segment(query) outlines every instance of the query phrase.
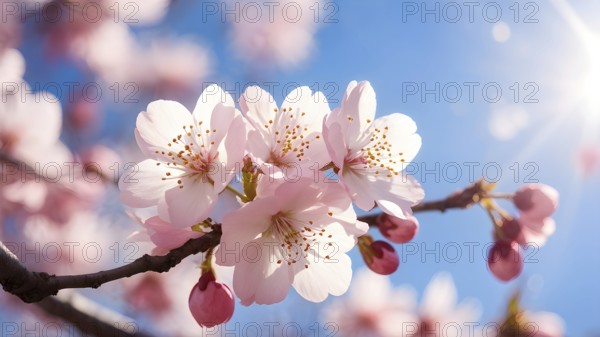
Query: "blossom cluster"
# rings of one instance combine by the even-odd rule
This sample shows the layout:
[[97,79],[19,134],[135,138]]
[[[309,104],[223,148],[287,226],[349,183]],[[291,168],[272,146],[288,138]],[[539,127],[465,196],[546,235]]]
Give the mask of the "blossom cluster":
[[393,288],[389,278],[364,269],[359,270],[347,297],[342,299],[338,299],[327,306],[323,312],[323,320],[338,322],[339,334],[346,337],[371,336],[392,337],[457,336],[483,336],[506,337],[513,336],[558,337],[564,336],[564,322],[558,315],[548,312],[531,312],[521,308],[518,294],[512,297],[508,304],[505,316],[498,320],[484,323],[478,321],[481,315],[481,306],[475,299],[466,299],[458,303],[458,295],[452,277],[446,273],[437,273],[425,288],[420,304],[417,303],[416,291],[411,286],[401,286]]
[[508,281],[513,279],[521,273],[523,266],[523,257],[519,247],[526,248],[530,246],[540,247],[546,243],[548,237],[554,233],[556,227],[555,222],[551,217],[558,205],[558,192],[550,186],[543,184],[526,184],[509,197],[519,211],[519,217],[513,217],[493,202],[488,200],[484,205],[494,223],[494,230],[493,234],[495,242],[493,248],[489,251],[488,264],[491,272],[499,279],[503,281]]
[[[291,285],[307,300],[319,302],[331,295],[341,295],[348,289],[351,277],[351,261],[346,254],[368,230],[368,225],[358,220],[352,203],[366,212],[377,206],[394,217],[405,218],[411,215],[411,207],[422,200],[424,191],[416,180],[402,172],[403,163],[412,161],[422,144],[414,122],[409,116],[396,113],[375,119],[376,94],[368,82],[350,82],[340,107],[331,110],[323,94],[304,87],[297,88],[288,95],[281,106],[277,106],[272,96],[258,87],[248,87],[239,100],[241,111],[236,108],[233,98],[216,85],[205,88],[192,113],[175,101],[155,101],[139,114],[135,134],[138,145],[148,158],[140,163],[120,180],[121,200],[131,208],[150,208],[154,214],[143,221],[151,240],[156,244],[158,253],[177,247],[189,239],[200,236],[211,228],[213,214],[226,208],[221,225],[222,235],[220,244],[214,252],[216,265],[234,267],[233,287],[242,304],[272,304],[285,299]],[[236,195],[237,202],[219,206],[221,194]],[[242,175],[241,193],[232,182],[238,172]],[[324,178],[327,173],[338,175],[337,181]],[[288,168],[296,168],[293,179],[289,179]]]

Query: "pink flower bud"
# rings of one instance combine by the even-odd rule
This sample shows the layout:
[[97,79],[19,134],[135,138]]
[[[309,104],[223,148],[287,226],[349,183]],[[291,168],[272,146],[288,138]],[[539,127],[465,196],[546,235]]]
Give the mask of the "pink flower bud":
[[403,219],[389,215],[385,213],[382,213],[377,222],[378,227],[383,236],[395,243],[405,243],[411,241],[415,236],[418,231],[419,225],[418,221],[415,217],[410,215],[405,219]]
[[513,198],[514,204],[522,213],[530,218],[541,219],[548,217],[557,209],[559,193],[553,187],[543,184],[527,184],[518,189]]
[[394,248],[388,243],[384,241],[376,241],[365,244],[359,246],[362,255],[368,267],[375,272],[382,275],[388,275],[396,271],[399,265],[399,257]]
[[523,258],[518,245],[516,242],[507,243],[502,241],[497,241],[490,250],[488,256],[488,267],[495,277],[506,282],[516,278],[521,273],[523,266]]
[[500,228],[500,236],[496,239],[499,240],[504,241],[508,243],[518,240],[522,232],[522,228],[520,222],[516,219],[504,219]]
[[234,311],[235,301],[232,292],[226,285],[216,281],[212,270],[202,274],[198,282],[193,288],[189,297],[189,308],[194,318],[201,326],[209,328],[227,322],[232,316]]

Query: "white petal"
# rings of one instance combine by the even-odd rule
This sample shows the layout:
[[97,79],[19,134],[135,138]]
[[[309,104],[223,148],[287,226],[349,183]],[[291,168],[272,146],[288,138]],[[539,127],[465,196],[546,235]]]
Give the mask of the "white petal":
[[[414,159],[421,147],[421,137],[416,133],[417,129],[416,123],[408,116],[398,113],[394,113],[377,119],[373,124],[372,128],[377,128],[381,130],[388,128],[386,132],[387,136],[386,140],[389,142],[389,146],[393,155],[395,155],[389,159],[395,159],[398,163],[393,166],[396,171],[400,171],[407,167],[405,166]],[[402,152],[402,155],[397,155]]]
[[[346,135],[346,140],[347,144],[352,144],[365,133],[370,124],[368,121],[373,121],[375,116],[376,108],[376,94],[368,81],[359,82],[355,87],[351,83],[348,87],[342,106],[341,118],[345,118],[349,117],[353,120],[346,120],[349,125]],[[347,92],[349,88],[351,91]]]
[[316,262],[313,260],[315,257],[309,255],[307,264],[308,268],[302,265],[302,261],[293,265],[296,272],[294,277],[293,286],[300,295],[306,299],[313,302],[321,302],[327,298],[329,294],[339,296],[343,294],[348,290],[352,276],[351,261],[349,257],[345,254],[337,254],[334,260],[327,260],[322,257],[318,256]]
[[161,180],[166,177],[166,173],[170,171],[173,177],[178,171],[168,167],[163,163],[157,166],[157,161],[149,159],[131,166],[121,177],[119,183],[119,188],[121,192],[121,201],[128,206],[140,208],[154,206],[158,203],[159,200],[164,199],[165,192],[169,189],[177,186],[176,179],[171,179]]
[[218,192],[215,192],[212,184],[198,177],[191,176],[181,177],[182,184],[166,191],[165,195],[165,199],[168,209],[169,219],[174,226],[183,227],[188,227],[203,221],[209,217],[216,203],[218,196]]
[[453,311],[457,301],[457,294],[451,275],[446,273],[439,273],[433,277],[433,278],[425,289],[420,309],[422,314],[433,319],[441,320],[445,316],[449,314]]
[[[154,151],[168,151],[180,146],[172,140],[179,135],[185,136],[186,131],[182,128],[184,126],[188,127],[194,123],[192,116],[186,108],[178,102],[172,101],[159,100],[149,104],[146,111],[141,112],[138,116],[136,124],[137,128],[136,139],[140,148],[144,153],[152,158],[158,158],[163,157]],[[167,146],[171,143],[172,147]]]
[[390,178],[381,175],[373,176],[369,176],[371,192],[377,203],[385,212],[400,218],[405,218],[405,214],[410,214],[411,210],[410,208],[424,199],[424,191],[416,179],[411,176],[403,174],[398,175],[394,175]]
[[274,121],[275,119],[277,107],[275,100],[270,93],[257,86],[249,86],[244,92],[239,101],[242,112],[246,117],[254,126],[258,130],[264,129],[264,125],[269,125],[269,120]]
[[369,181],[367,176],[355,173],[351,170],[344,171],[339,180],[346,186],[351,198],[352,198],[357,206],[361,209],[365,211],[369,211],[375,206],[375,202],[374,198],[371,194],[371,181]]
[[[240,299],[242,304],[247,306],[253,303],[262,304],[273,304],[282,301],[287,295],[293,277],[291,273],[290,269],[286,263],[278,264],[276,261],[282,259],[278,249],[272,249],[274,242],[269,242],[265,240],[255,240],[252,246],[253,248],[252,253],[244,254],[235,268],[233,284],[235,293]],[[258,254],[254,254],[255,251],[261,252]]]
[[[211,84],[201,94],[197,102],[193,112],[193,116],[197,123],[202,121],[204,126],[214,128],[220,124],[218,121],[214,126],[212,117],[219,117],[218,120],[227,120],[227,115],[231,121],[235,108],[234,101],[230,94],[222,90],[222,88],[215,84]],[[221,116],[221,114],[225,114],[226,116]],[[222,131],[225,132],[226,128]]]
[[353,307],[362,307],[367,310],[380,311],[385,307],[389,300],[390,294],[391,296],[392,286],[389,277],[377,274],[373,272],[365,267],[357,271],[352,281],[352,287],[350,291],[350,296],[349,300]]
[[338,168],[343,169],[344,159],[346,155],[348,150],[347,146],[344,141],[344,137],[341,125],[338,123],[333,123],[326,125],[328,121],[324,121],[323,130],[323,135],[325,142],[327,150],[332,161]]

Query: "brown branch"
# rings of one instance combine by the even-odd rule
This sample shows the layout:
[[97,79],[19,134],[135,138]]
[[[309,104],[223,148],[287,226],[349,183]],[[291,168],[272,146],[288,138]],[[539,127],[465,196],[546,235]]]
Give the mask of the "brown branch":
[[[178,264],[185,258],[215,247],[219,244],[221,235],[221,226],[215,225],[212,231],[201,237],[190,240],[180,247],[172,250],[164,256],[153,256],[145,255],[129,264],[109,270],[89,274],[58,276],[29,271],[0,241],[0,283],[6,291],[15,295],[25,302],[29,303],[33,302],[47,313],[67,320],[75,324],[82,332],[99,336],[150,336],[143,333],[131,333],[120,329],[116,326],[80,308],[51,296],[57,294],[59,290],[70,288],[98,288],[104,283],[150,271],[162,273],[167,271]],[[467,208],[478,201],[481,195],[485,193],[483,181],[479,181],[462,190],[454,193],[444,199],[422,203],[413,207],[413,212],[437,211],[444,212],[449,209],[462,209]],[[359,217],[360,220],[376,226],[379,213]]]
[[17,296],[26,303],[37,302],[49,296],[57,294],[59,290],[70,288],[98,288],[104,283],[150,271],[161,273],[166,272],[178,264],[185,258],[191,255],[206,251],[219,243],[221,235],[220,226],[213,226],[213,231],[199,238],[190,240],[180,247],[172,250],[164,256],[155,256],[145,255],[126,265],[112,269],[89,274],[57,276],[45,273],[31,272],[24,266],[17,259],[4,245],[0,243],[0,281],[4,290]]
[[153,337],[150,334],[138,331],[137,325],[125,325],[124,322],[112,322],[102,318],[91,312],[87,312],[86,308],[77,307],[68,301],[62,300],[53,296],[46,298],[35,304],[48,314],[62,319],[71,323],[86,336],[92,335],[95,336],[135,337]]
[[[172,250],[164,256],[155,256],[145,255],[126,265],[109,270],[89,274],[60,276],[50,275],[46,273],[32,272],[25,268],[18,260],[5,246],[0,244],[0,281],[5,291],[12,293],[27,303],[37,302],[49,296],[57,294],[59,290],[70,288],[98,288],[104,283],[150,271],[162,273],[180,263],[184,258],[215,247],[219,244],[221,235],[220,225],[214,225],[213,231],[199,238],[190,240],[180,247]],[[452,208],[467,208],[479,200],[479,196],[484,192],[483,181],[479,181],[462,190],[454,193],[445,199],[421,203],[413,208],[413,212],[436,211],[444,212]],[[359,220],[375,225],[379,213],[359,217]]]

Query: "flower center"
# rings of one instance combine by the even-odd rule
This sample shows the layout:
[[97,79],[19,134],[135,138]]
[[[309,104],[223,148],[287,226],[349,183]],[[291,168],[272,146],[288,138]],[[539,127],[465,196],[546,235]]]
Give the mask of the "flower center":
[[[278,265],[285,261],[289,266],[302,260],[307,260],[309,252],[312,246],[318,243],[318,241],[328,239],[332,240],[333,236],[327,233],[327,230],[316,225],[310,220],[305,223],[295,219],[291,216],[280,212],[273,216],[271,222],[271,226],[262,235],[274,238],[279,244],[283,259],[276,260]],[[304,268],[308,268],[309,265],[306,263]],[[324,258],[329,260],[329,255]],[[331,246],[332,242],[326,243]]]
[[[301,161],[305,155],[305,150],[309,150],[311,139],[319,139],[320,135],[311,135],[312,131],[302,123],[303,118],[307,114],[304,112],[293,112],[291,107],[282,109],[282,113],[276,115],[275,121],[270,120],[264,125],[265,129],[270,130],[273,138],[274,142],[270,155],[267,162],[279,167],[289,167],[291,162],[297,161]],[[275,113],[280,112],[276,108]]]
[[[194,125],[182,125],[183,132],[177,135],[167,144],[167,148],[179,147],[180,151],[155,151],[156,154],[161,154],[164,163],[169,167],[174,169],[179,168],[186,170],[186,174],[182,175],[173,176],[171,172],[166,172],[162,180],[173,179],[178,179],[177,181],[179,188],[183,188],[183,182],[181,178],[193,176],[200,179],[204,179],[210,183],[214,183],[208,174],[214,173],[218,152],[216,149],[215,142],[211,140],[211,136],[217,133],[218,129],[202,129],[203,122],[201,120],[196,128]],[[157,163],[158,166],[163,163]]]
[[362,143],[366,145],[357,150],[353,150],[349,149],[348,153],[345,158],[345,168],[364,174],[384,175],[388,178],[399,174],[402,170],[402,166],[405,161],[403,152],[398,152],[390,141],[388,135],[389,127],[384,125],[383,129],[371,127],[372,130],[368,137],[365,137]]

